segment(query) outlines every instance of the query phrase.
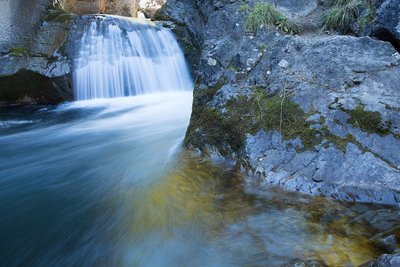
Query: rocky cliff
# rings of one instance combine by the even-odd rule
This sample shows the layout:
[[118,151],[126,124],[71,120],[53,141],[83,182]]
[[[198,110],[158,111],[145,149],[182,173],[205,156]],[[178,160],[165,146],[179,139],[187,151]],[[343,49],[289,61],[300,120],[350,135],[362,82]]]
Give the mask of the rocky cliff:
[[78,20],[77,15],[97,13],[103,13],[130,16],[137,16],[137,12],[143,12],[150,16],[160,7],[164,0],[146,0],[138,1],[116,0],[49,0],[21,1],[1,0],[0,6],[0,105],[19,104],[54,104],[74,99],[71,74],[72,66],[71,60],[74,55],[74,45],[84,20]]
[[[325,195],[347,200],[395,204],[400,202],[400,122],[400,56],[396,49],[399,20],[399,1],[366,1],[360,6],[354,1],[347,1],[345,6],[336,6],[328,1],[236,1],[232,0],[184,1],[170,0],[156,18],[174,22],[174,30],[179,37],[194,68],[196,84],[192,117],[185,141],[187,146],[207,154],[231,160],[249,172],[250,176],[265,185],[277,185],[284,188],[314,195]],[[347,21],[337,23],[332,13],[352,9]]]

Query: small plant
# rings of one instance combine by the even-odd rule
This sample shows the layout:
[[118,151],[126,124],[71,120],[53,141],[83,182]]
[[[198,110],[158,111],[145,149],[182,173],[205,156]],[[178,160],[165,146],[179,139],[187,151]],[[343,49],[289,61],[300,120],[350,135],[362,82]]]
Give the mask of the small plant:
[[264,51],[267,47],[265,43],[264,44],[263,42],[259,44],[258,49],[260,52]]
[[277,28],[289,34],[290,34],[294,35],[299,33],[299,28],[296,24],[292,22],[286,17],[281,17],[281,19],[280,17],[276,23],[277,27]]
[[266,3],[256,3],[250,11],[249,15],[246,19],[245,26],[246,30],[251,32],[255,32],[259,29],[264,26],[275,26],[279,29],[287,33],[294,34],[298,33],[299,30],[297,26],[292,22],[278,10],[276,8],[274,5]]
[[326,0],[325,4],[332,7],[328,9],[323,18],[323,24],[325,29],[337,31],[345,34],[353,32],[352,27],[358,20],[361,8],[366,7],[361,0]]

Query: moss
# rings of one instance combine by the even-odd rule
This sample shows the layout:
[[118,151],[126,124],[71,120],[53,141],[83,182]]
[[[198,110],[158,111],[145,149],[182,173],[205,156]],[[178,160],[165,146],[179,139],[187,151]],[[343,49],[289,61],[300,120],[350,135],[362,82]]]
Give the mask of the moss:
[[[257,88],[252,88],[253,92],[251,96],[247,96],[241,95],[236,98],[228,100],[226,104],[226,111],[222,114],[220,110],[214,109],[205,105],[200,109],[198,105],[194,105],[192,116],[191,124],[188,131],[186,142],[198,147],[202,147],[205,143],[225,148],[229,145],[234,151],[238,151],[243,147],[247,133],[255,134],[261,129],[265,129],[266,131],[275,130],[280,132],[285,140],[293,139],[300,137],[304,146],[304,150],[311,149],[322,141],[322,136],[318,130],[314,129],[309,129],[312,123],[306,121],[309,115],[303,112],[299,106],[288,99],[284,99],[278,96],[267,96],[265,89]],[[209,93],[202,93],[202,96]]]
[[347,121],[355,127],[359,128],[363,131],[369,133],[376,133],[382,136],[386,135],[390,133],[390,129],[383,124],[381,114],[377,112],[366,111],[364,107],[360,105],[356,109],[352,110],[345,110],[350,115],[350,119]]
[[29,55],[30,53],[29,49],[26,47],[12,47],[8,49],[11,55],[18,56],[22,56]]
[[71,19],[75,17],[75,15],[71,13],[69,13],[63,10],[64,9],[54,8],[56,9],[51,9],[45,18],[45,21],[52,22],[66,23],[70,21]]
[[264,44],[263,42],[259,44],[258,49],[260,52],[264,51],[267,47],[265,43]]
[[[250,96],[240,95],[236,98],[228,100],[224,109],[217,109],[207,106],[219,88],[220,84],[216,87],[213,87],[196,94],[194,107],[191,121],[185,141],[186,144],[190,144],[202,149],[206,143],[218,147],[221,153],[231,153],[230,149],[236,152],[240,152],[246,139],[246,134],[255,134],[261,129],[268,131],[274,130],[280,132],[284,140],[292,140],[298,138],[302,140],[303,148],[296,148],[298,152],[310,150],[319,145],[325,140],[324,146],[327,147],[332,144],[345,153],[348,143],[352,143],[358,146],[362,150],[366,149],[351,134],[347,134],[344,138],[332,134],[326,126],[312,128],[312,124],[324,125],[326,118],[321,116],[318,122],[307,121],[308,117],[315,114],[315,112],[305,113],[299,106],[288,99],[277,95],[272,96],[267,94],[265,88],[253,88]],[[377,132],[382,134],[386,134],[388,130],[381,127],[381,118],[379,112],[369,112],[364,110],[364,107],[361,106],[354,110],[348,111],[351,117],[349,121],[354,125],[370,132]]]
[[322,129],[323,137],[327,142],[325,144],[325,149],[331,143],[335,145],[336,147],[337,148],[344,152],[346,152],[346,150],[348,143],[352,143],[356,145],[361,149],[363,149],[362,145],[357,141],[353,135],[349,134],[347,134],[344,138],[331,134],[329,130],[325,125]]

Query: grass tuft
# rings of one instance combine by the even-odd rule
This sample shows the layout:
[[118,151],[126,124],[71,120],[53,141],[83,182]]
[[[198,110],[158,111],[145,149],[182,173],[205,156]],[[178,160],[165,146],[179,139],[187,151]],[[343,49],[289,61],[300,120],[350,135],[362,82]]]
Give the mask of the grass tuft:
[[279,29],[287,33],[292,34],[298,34],[299,30],[298,26],[292,22],[278,10],[276,8],[274,5],[266,3],[256,3],[250,10],[245,22],[245,28],[247,31],[254,32],[263,27],[271,26],[275,26]]
[[324,29],[329,30],[337,31],[344,34],[353,33],[353,27],[358,21],[360,16],[361,10],[366,9],[371,13],[371,8],[359,0],[325,0],[324,3],[330,7],[326,12],[323,18],[323,23]]

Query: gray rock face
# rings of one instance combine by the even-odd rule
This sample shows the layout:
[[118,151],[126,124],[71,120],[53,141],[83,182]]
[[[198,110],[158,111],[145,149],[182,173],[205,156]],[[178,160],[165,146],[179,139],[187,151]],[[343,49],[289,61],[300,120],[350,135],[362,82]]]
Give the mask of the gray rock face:
[[[27,40],[19,41],[16,40],[13,47],[8,47],[6,52],[3,52],[0,56],[0,104],[34,103],[47,104],[59,103],[64,101],[73,99],[72,85],[70,76],[71,66],[67,56],[67,44],[69,30],[72,22],[73,17],[69,14],[55,10],[49,9],[46,13],[37,17],[37,21],[32,24],[30,38],[28,34]],[[11,32],[24,31],[24,26],[20,26]],[[44,5],[43,8],[51,7],[54,2],[48,1],[48,5]]]
[[[190,125],[185,141],[189,147],[199,149],[206,153],[215,153],[240,162],[250,170],[252,175],[261,180],[263,185],[272,184],[313,195],[326,195],[345,200],[393,204],[400,203],[400,140],[400,56],[391,44],[366,37],[334,36],[322,35],[318,33],[295,36],[289,36],[273,28],[261,30],[251,34],[245,32],[244,25],[247,14],[243,9],[241,1],[178,1],[170,0],[163,11],[164,19],[169,19],[176,23],[176,32],[185,47],[190,60],[194,66],[198,85],[195,90],[194,108]],[[313,15],[320,7],[317,2],[310,1],[306,6],[290,4],[294,1],[276,1],[278,9],[291,18],[299,22]],[[294,114],[286,114],[282,104],[275,109],[275,103],[291,102]],[[200,57],[193,57],[191,51],[199,51]],[[190,19],[183,14],[193,14]]]
[[150,17],[165,3],[165,0],[59,0],[60,6],[67,11],[70,12],[81,15],[102,13],[109,14],[125,16],[134,17],[138,17],[140,11],[141,12]]
[[29,40],[40,25],[41,18],[44,16],[46,7],[51,3],[51,0],[33,0],[29,1],[19,0],[0,0],[0,51],[4,51],[9,48],[15,46],[26,46],[29,42]]
[[396,0],[385,0],[379,8],[377,12],[377,16],[372,29],[372,35],[382,40],[389,41],[400,51],[400,1]]

